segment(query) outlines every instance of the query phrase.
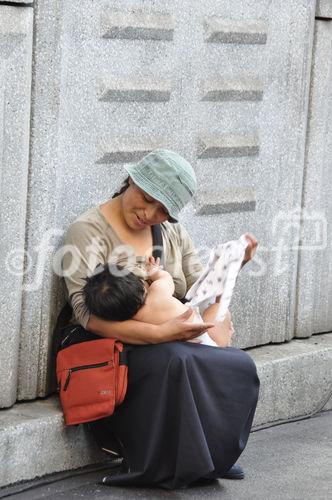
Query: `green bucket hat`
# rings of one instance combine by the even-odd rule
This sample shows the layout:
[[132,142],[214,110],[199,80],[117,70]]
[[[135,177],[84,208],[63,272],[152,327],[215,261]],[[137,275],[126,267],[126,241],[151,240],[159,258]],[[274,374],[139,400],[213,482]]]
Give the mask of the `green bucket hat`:
[[135,184],[152,197],[157,200],[165,206],[174,222],[177,222],[179,212],[191,199],[196,191],[197,185],[196,175],[190,163],[178,154],[170,150],[164,149],[155,149],[150,153],[143,157],[141,161],[134,165],[124,167],[132,179]]

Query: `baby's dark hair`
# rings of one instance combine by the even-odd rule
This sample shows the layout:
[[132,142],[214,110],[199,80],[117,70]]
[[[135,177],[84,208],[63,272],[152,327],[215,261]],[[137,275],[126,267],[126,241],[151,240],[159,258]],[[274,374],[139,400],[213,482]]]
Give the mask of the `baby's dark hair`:
[[144,303],[145,299],[145,288],[142,279],[126,269],[124,273],[118,271],[123,271],[124,267],[114,264],[108,264],[102,265],[98,265],[92,275],[86,278],[86,283],[83,288],[83,295],[87,307],[91,313],[105,320],[122,321],[132,318]]

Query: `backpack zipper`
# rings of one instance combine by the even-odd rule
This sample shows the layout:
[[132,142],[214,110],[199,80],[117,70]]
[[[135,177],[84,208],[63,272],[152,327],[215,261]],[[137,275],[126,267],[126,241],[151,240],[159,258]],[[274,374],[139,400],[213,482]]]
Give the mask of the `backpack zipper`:
[[108,365],[109,363],[107,360],[106,362],[96,363],[98,364],[85,365],[74,367],[69,369],[68,375],[64,386],[64,391],[66,391],[68,387],[70,380],[72,372],[87,369],[100,367]]

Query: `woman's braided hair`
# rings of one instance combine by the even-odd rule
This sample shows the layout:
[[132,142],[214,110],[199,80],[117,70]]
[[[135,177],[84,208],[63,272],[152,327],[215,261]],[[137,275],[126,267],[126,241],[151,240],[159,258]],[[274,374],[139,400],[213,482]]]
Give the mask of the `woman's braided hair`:
[[122,194],[129,186],[129,180],[130,176],[129,176],[125,178],[122,185],[119,189],[118,191],[113,194],[112,198],[114,198]]

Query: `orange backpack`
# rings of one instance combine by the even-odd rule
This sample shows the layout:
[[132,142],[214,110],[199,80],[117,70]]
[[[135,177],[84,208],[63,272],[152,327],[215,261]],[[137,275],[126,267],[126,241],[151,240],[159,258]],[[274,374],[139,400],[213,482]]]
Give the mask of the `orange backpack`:
[[66,424],[73,425],[92,421],[112,415],[116,406],[123,402],[126,393],[128,372],[127,358],[123,344],[115,339],[104,338],[74,344],[59,351],[56,358],[56,374],[61,404]]

